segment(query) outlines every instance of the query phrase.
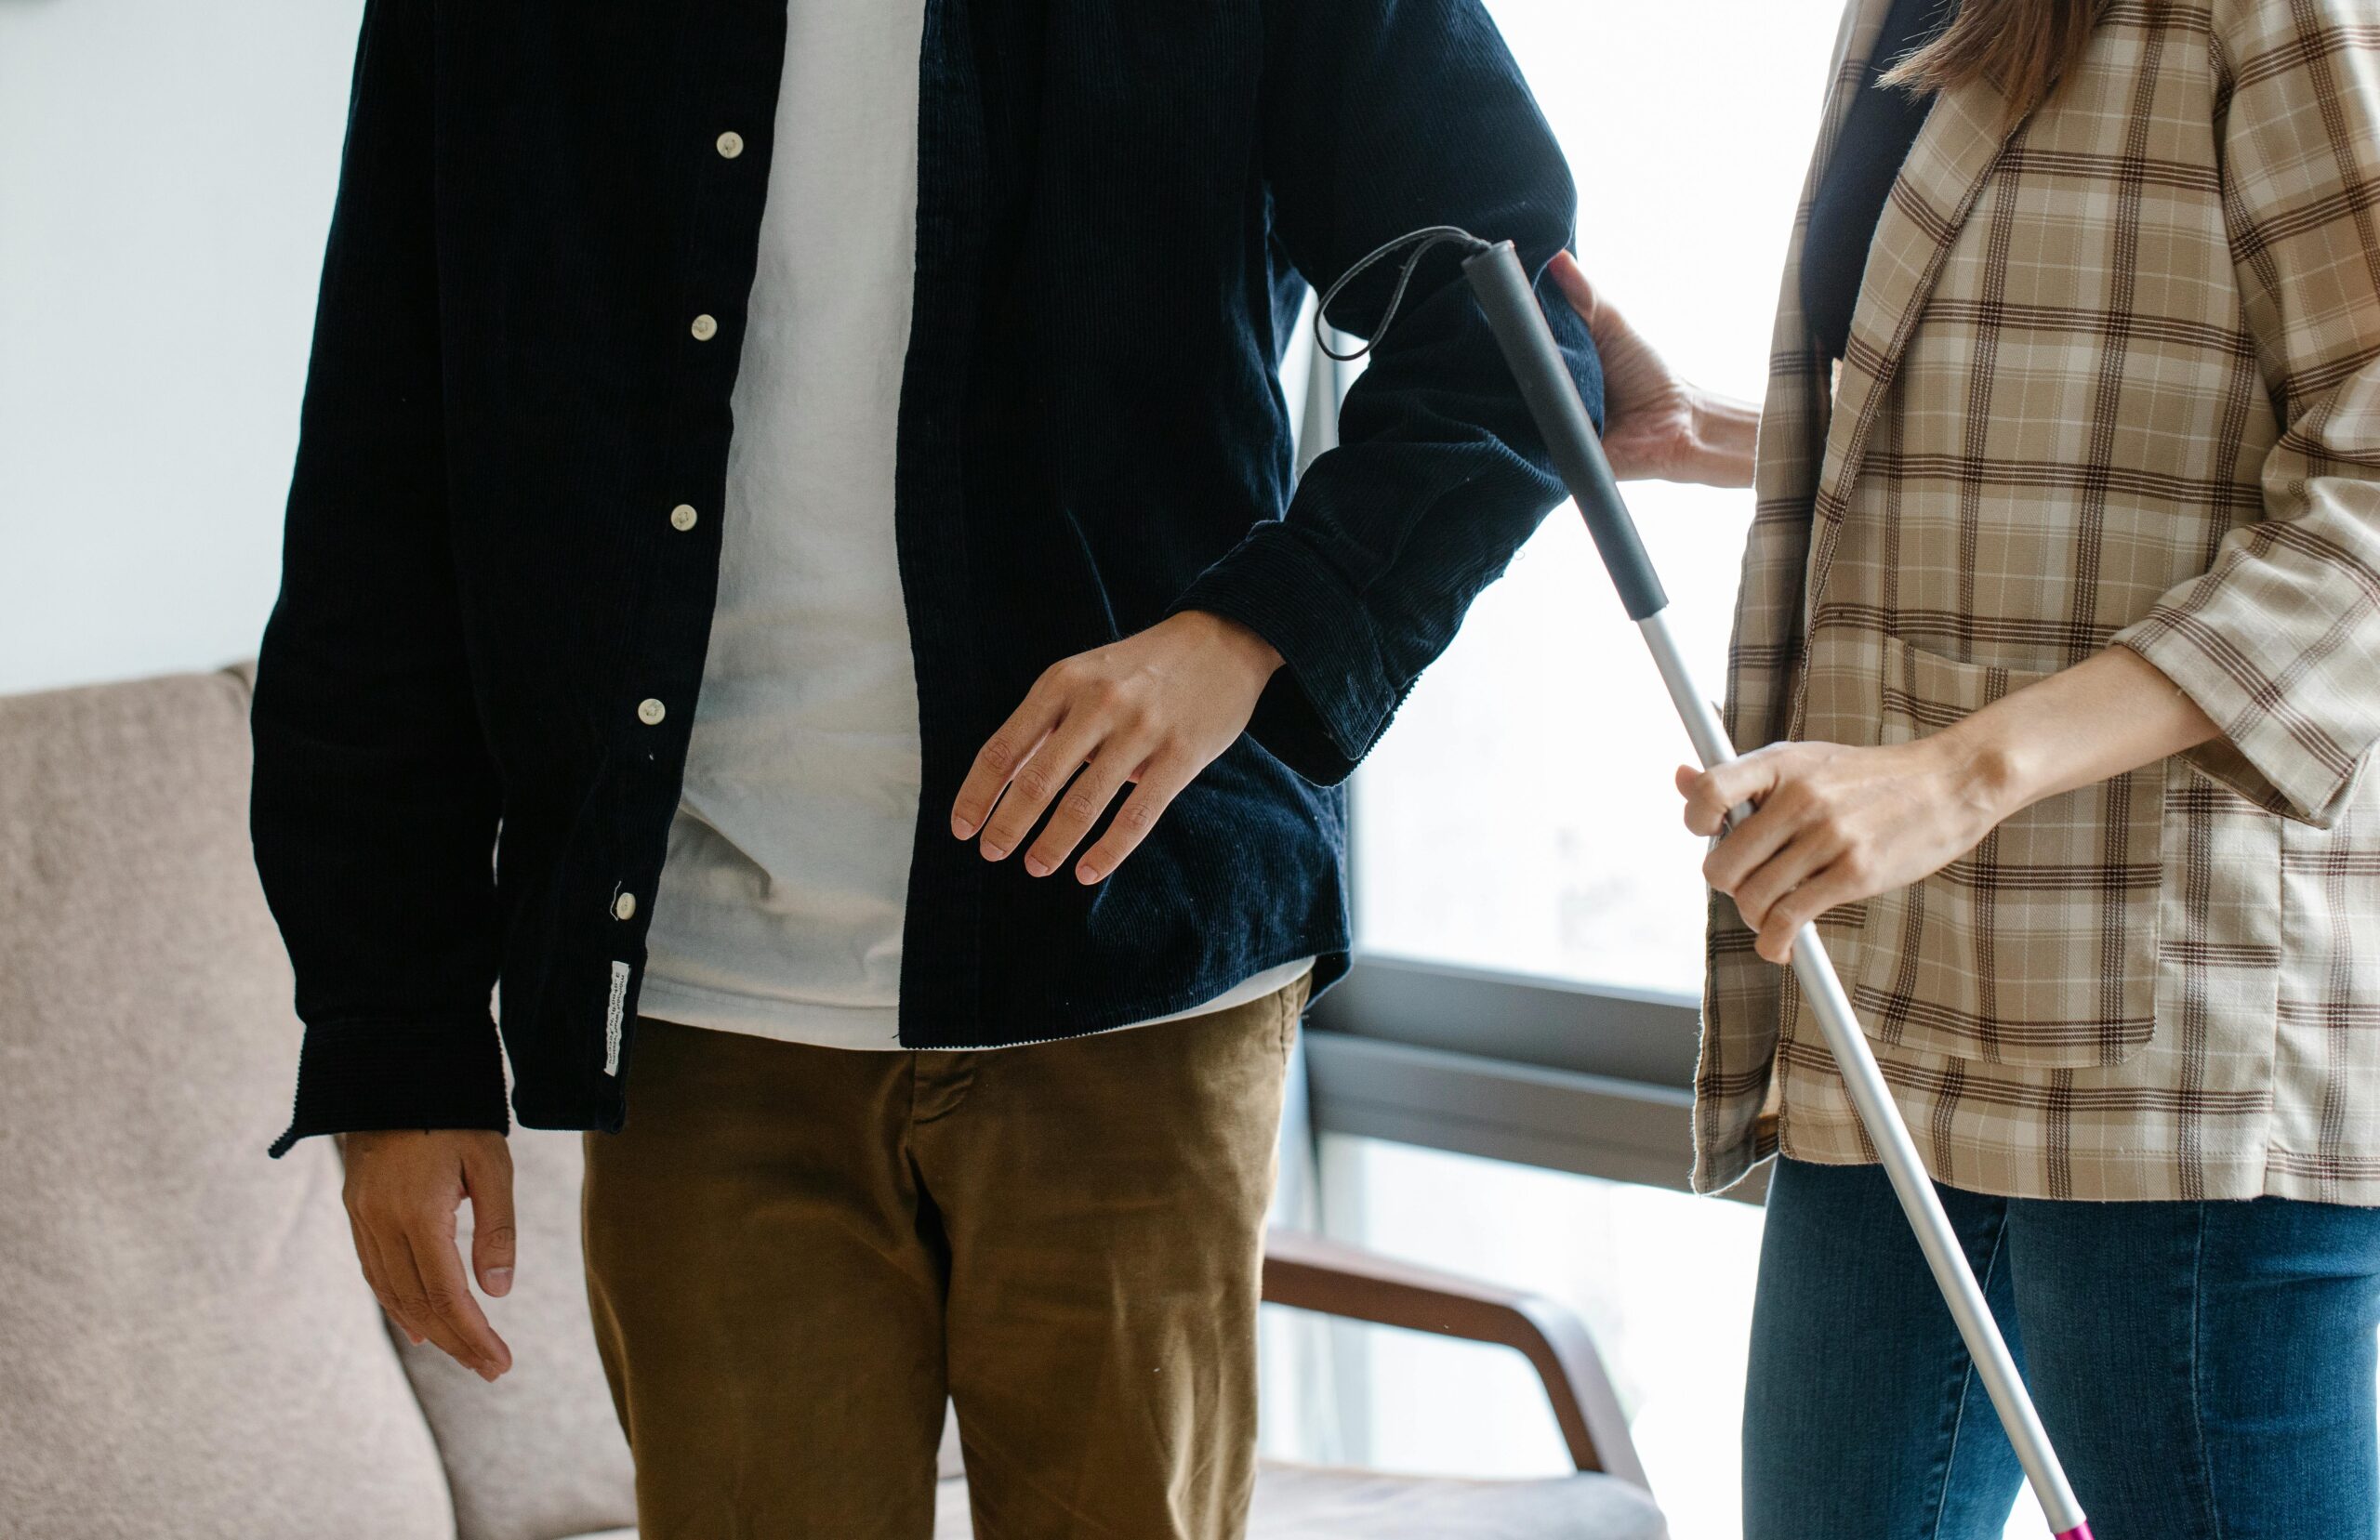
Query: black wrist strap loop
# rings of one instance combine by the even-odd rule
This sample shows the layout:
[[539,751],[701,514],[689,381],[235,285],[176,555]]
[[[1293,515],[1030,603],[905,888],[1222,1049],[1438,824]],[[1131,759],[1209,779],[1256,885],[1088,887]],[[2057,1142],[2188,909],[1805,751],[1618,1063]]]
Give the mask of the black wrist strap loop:
[[[1329,358],[1341,362],[1351,362],[1367,354],[1383,338],[1397,311],[1419,262],[1437,246],[1448,244],[1460,244],[1468,257],[1489,249],[1489,244],[1458,227],[1442,225],[1415,230],[1382,244],[1345,270],[1322,296],[1315,314],[1315,332],[1317,348]],[[1324,329],[1329,309],[1343,289],[1356,277],[1408,244],[1415,247],[1407,258],[1376,331],[1353,351],[1342,353],[1331,349]]]

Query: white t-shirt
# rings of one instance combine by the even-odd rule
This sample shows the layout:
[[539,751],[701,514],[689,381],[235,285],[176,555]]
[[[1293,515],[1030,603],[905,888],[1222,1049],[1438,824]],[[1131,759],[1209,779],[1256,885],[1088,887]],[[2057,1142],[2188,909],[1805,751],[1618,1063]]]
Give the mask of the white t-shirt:
[[[655,902],[641,1009],[672,1021],[826,1046],[897,1049],[898,990],[908,867],[920,787],[918,700],[893,527],[899,395],[911,325],[922,0],[791,0],[772,164],[734,407],[718,600],[681,794]],[[1295,980],[1310,962],[1261,973],[1185,1017],[1255,999]]]

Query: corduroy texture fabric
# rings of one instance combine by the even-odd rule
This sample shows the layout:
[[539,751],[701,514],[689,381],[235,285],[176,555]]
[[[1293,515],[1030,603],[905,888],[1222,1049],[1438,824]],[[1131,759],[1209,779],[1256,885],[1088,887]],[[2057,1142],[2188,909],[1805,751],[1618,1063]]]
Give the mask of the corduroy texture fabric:
[[776,1534],[924,1540],[932,1527],[945,1404],[955,1404],[978,1529],[989,1540],[1080,1534],[1154,1540],[1234,1540],[1243,1531],[1255,1473],[1257,1295],[1286,1070],[1307,988],[1302,981],[1263,999],[1177,1024],[977,1053],[859,1053],[648,1020],[647,1086],[621,1133],[586,1135],[586,1265],[597,1337],[635,1462],[640,1520],[650,1540]]
[[[1390,236],[1443,219],[1516,243],[1533,273],[1569,238],[1574,191],[1553,138],[1478,0],[1239,0],[1220,7],[1100,0],[1063,7],[925,0],[915,312],[901,405],[895,534],[918,667],[923,780],[906,908],[900,1034],[910,1046],[976,1046],[1082,1033],[1186,1009],[1263,968],[1314,956],[1322,987],[1346,966],[1342,779],[1559,491],[1451,254],[1429,264],[1292,503],[1289,423],[1274,375],[1302,292]],[[385,1125],[502,1127],[506,1112],[487,1003],[497,978],[515,1110],[531,1125],[616,1128],[622,1119],[644,950],[711,623],[734,387],[769,167],[786,20],[781,0],[572,7],[369,0],[289,503],[283,590],[261,651],[255,714],[257,856],[296,964],[307,1040],[287,1136]],[[975,752],[1046,667],[1190,606],[1244,621],[1288,658],[1245,737],[1190,786],[1133,860],[1099,886],[1037,881],[949,836],[945,811]],[[1600,382],[1582,325],[1558,302],[1549,312],[1591,404]],[[1384,270],[1354,286],[1332,319],[1368,330],[1393,282]]]
[[[2107,4],[2082,64],[2049,103],[2012,128],[1988,85],[1950,92],[1937,103],[1895,186],[1871,251],[1847,356],[1833,392],[1800,309],[1800,227],[1783,286],[1731,669],[1728,724],[1743,749],[1783,739],[1896,744],[1936,731],[2031,679],[2121,644],[2156,663],[2226,731],[2215,745],[2028,809],[1933,878],[1831,916],[1822,928],[1928,1165],[1945,1183],[2004,1196],[2114,1200],[2290,1197],[2380,1204],[2380,790],[2360,773],[2380,728],[2380,20],[2361,0]],[[1821,1164],[1873,1158],[1791,978],[1759,959],[1731,902],[1714,899],[1697,1128],[1699,1188],[1726,1187],[1772,1149]],[[1858,0],[1847,13],[1816,187],[1890,0]]]

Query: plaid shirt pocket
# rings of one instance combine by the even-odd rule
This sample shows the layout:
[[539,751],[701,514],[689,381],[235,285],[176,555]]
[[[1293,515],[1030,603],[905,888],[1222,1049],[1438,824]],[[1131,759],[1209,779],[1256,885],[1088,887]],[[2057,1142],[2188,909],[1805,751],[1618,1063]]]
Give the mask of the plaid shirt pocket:
[[[2161,852],[2166,769],[2162,764],[2040,802],[2005,822],[1976,849],[1924,880],[1869,901],[1857,945],[1850,986],[1868,1033],[1881,1045],[1959,1059],[2043,1068],[2107,1067],[2125,1062],[2149,1041],[2155,1030],[2155,967],[2163,872]],[[1931,736],[2047,673],[1952,660],[1883,635],[1882,744],[1906,743]]]

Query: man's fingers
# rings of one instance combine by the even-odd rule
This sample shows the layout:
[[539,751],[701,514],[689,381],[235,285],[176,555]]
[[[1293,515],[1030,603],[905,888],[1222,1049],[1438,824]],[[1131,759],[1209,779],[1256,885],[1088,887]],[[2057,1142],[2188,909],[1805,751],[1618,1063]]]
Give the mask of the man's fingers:
[[1007,788],[983,828],[978,846],[985,860],[998,861],[1021,845],[1063,789],[1092,756],[1107,725],[1092,710],[1079,709],[1072,712],[1009,778]]
[[488,1323],[470,1289],[451,1234],[441,1234],[438,1224],[424,1222],[406,1231],[405,1244],[418,1281],[426,1313],[433,1328],[430,1338],[459,1362],[491,1380],[511,1366],[509,1349]]
[[1049,822],[1024,859],[1027,873],[1036,877],[1045,876],[1062,865],[1130,777],[1139,761],[1139,751],[1123,748],[1111,739],[1067,786]]
[[396,1229],[378,1238],[390,1286],[397,1300],[397,1310],[417,1338],[425,1339],[468,1367],[478,1368],[471,1352],[434,1308],[416,1260],[415,1249],[403,1230]]
[[388,1317],[416,1346],[424,1340],[423,1335],[407,1317],[385,1263],[383,1251],[371,1229],[350,1210],[349,1217],[360,1264],[366,1282],[376,1300]]
[[1172,801],[1195,776],[1197,767],[1185,768],[1174,760],[1154,761],[1143,769],[1135,786],[1099,841],[1077,862],[1076,876],[1085,885],[1095,884],[1113,873],[1141,844]]
[[516,1260],[516,1239],[511,1163],[506,1144],[493,1140],[464,1158],[465,1187],[472,1205],[472,1270],[482,1290],[493,1297],[503,1297],[511,1290]]
[[1057,722],[1059,714],[1047,689],[1038,683],[1021,704],[980,749],[954,801],[951,823],[954,835],[960,839],[972,837],[984,825],[1011,778],[1025,765]]

